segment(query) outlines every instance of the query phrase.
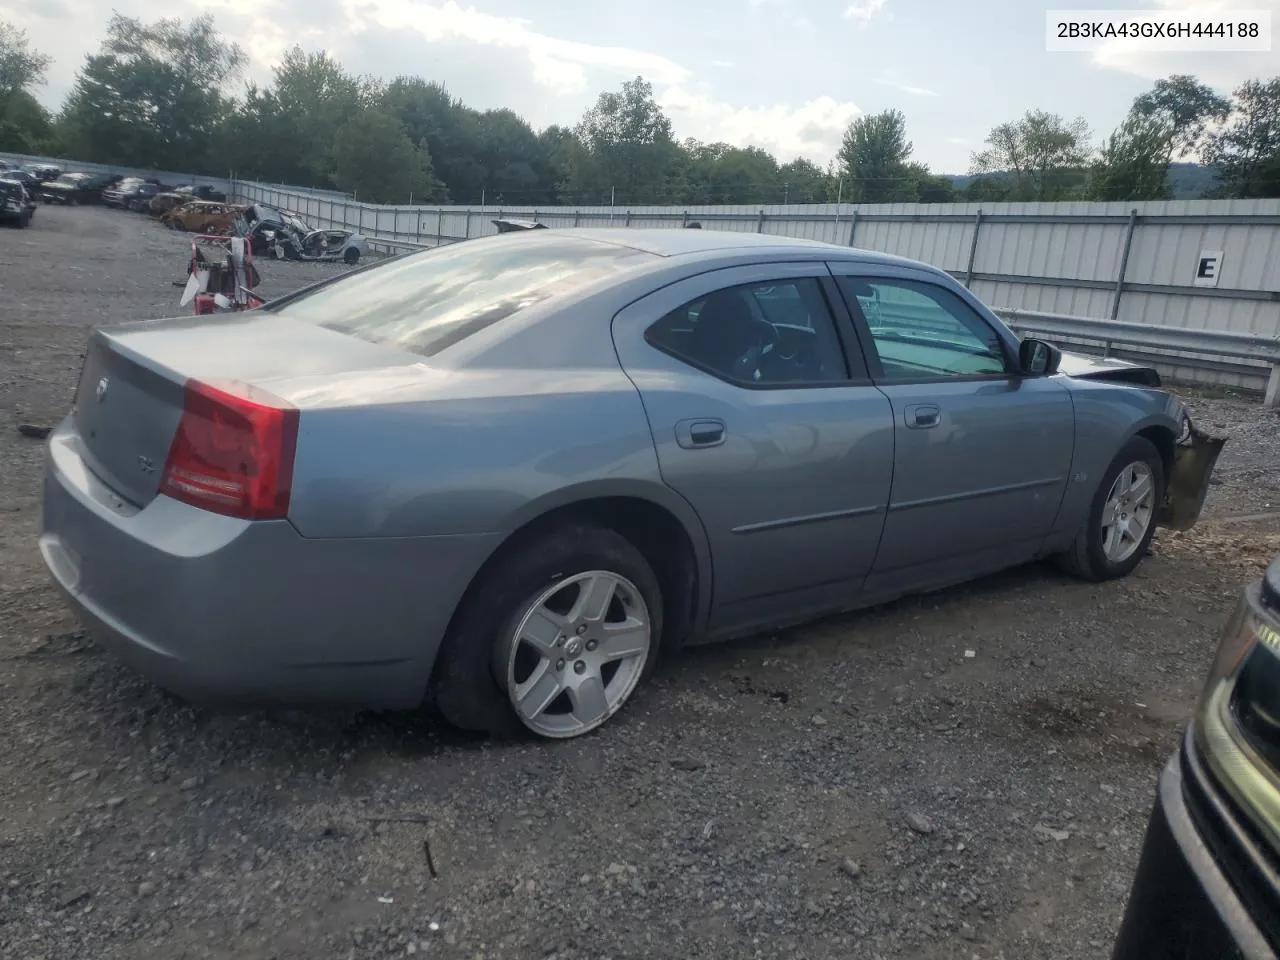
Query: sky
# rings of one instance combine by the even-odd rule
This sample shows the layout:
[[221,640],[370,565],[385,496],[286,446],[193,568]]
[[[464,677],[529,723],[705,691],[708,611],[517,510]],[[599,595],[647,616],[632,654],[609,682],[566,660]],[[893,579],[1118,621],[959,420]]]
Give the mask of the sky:
[[[824,166],[836,153],[843,130],[857,116],[896,107],[905,114],[914,157],[938,173],[965,173],[991,127],[1037,108],[1087,120],[1097,142],[1115,127],[1135,96],[1171,72],[1191,73],[1225,94],[1247,78],[1280,75],[1280,39],[1269,53],[1147,53],[1103,48],[1092,52],[1046,52],[1045,9],[1098,9],[1103,2],[1000,0],[536,0],[192,0],[178,8],[163,0],[0,0],[0,16],[26,30],[33,46],[55,58],[38,98],[55,109],[71,87],[85,55],[96,50],[112,10],[146,20],[211,12],[219,30],[239,43],[251,58],[246,77],[265,85],[285,49],[297,43],[308,51],[325,49],[353,73],[384,77],[412,73],[441,83],[476,109],[510,107],[536,127],[577,122],[599,93],[639,74],[651,82],[679,137],[763,147],[784,161],[803,155]],[[1280,30],[1280,0],[1125,0],[1126,7],[1196,11],[1271,10],[1274,31]]]

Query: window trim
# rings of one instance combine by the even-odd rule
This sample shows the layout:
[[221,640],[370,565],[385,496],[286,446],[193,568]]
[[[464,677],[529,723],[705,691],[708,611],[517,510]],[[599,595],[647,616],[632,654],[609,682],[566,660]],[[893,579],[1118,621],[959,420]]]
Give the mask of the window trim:
[[[688,367],[729,385],[751,391],[829,389],[834,387],[871,386],[873,381],[855,333],[852,339],[859,349],[852,349],[847,312],[841,295],[830,275],[815,274],[787,275],[779,273],[775,278],[752,280],[722,285],[694,297],[667,311],[646,325],[641,336],[647,346]],[[677,310],[683,309],[720,291],[805,281],[815,281],[819,293],[827,307],[832,329],[845,367],[845,377],[834,380],[763,383],[732,378],[694,359],[680,354],[656,341],[651,333],[657,325]]]
[[[1008,343],[996,328],[961,296],[943,284],[915,276],[896,276],[892,274],[867,271],[853,273],[838,273],[834,278],[836,287],[849,312],[852,323],[863,349],[872,382],[879,386],[891,386],[921,384],[979,382],[1008,382],[1024,378],[1017,368],[1016,357],[1012,355]],[[896,378],[886,376],[870,326],[856,298],[845,292],[845,285],[841,281],[863,281],[889,285],[896,284],[909,289],[913,286],[924,286],[949,293],[986,328],[990,330],[999,346],[1006,368],[1004,373],[943,375]]]

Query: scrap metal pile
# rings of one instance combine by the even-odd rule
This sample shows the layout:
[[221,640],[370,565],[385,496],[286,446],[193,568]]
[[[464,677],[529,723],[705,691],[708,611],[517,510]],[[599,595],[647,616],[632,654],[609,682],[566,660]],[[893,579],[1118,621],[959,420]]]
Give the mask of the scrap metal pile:
[[[180,304],[184,306],[194,302],[196,315],[242,311],[261,306],[265,301],[251,291],[260,283],[260,276],[252,261],[251,245],[245,238],[210,235],[197,235],[191,245],[191,255],[188,265],[188,274]],[[207,258],[200,245],[216,247],[222,255],[219,259]]]

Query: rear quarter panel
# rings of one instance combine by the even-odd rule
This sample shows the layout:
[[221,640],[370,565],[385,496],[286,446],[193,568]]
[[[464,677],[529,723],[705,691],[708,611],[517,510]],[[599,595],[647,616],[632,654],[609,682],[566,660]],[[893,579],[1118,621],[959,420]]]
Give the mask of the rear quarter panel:
[[1147,428],[1158,426],[1170,430],[1176,439],[1181,428],[1181,403],[1177,398],[1162,390],[1097,381],[1079,380],[1065,377],[1075,407],[1076,437],[1070,477],[1054,531],[1057,546],[1071,541],[1086,518],[1092,499],[1104,472],[1124,444],[1131,438]]
[[[634,494],[664,497],[651,436],[637,392],[620,370],[558,370],[554,374],[496,370],[474,372],[432,371],[422,366],[359,373],[308,386],[299,381],[271,388],[302,407],[290,519],[306,537],[413,537],[508,533],[546,509],[587,496]],[[344,394],[361,399],[342,403]]]

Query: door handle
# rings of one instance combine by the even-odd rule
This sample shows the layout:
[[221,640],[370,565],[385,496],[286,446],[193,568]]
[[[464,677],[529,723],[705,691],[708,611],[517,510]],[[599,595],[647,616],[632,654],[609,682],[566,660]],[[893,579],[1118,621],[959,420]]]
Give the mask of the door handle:
[[905,407],[905,423],[908,428],[925,429],[937,426],[940,421],[940,408],[934,404],[910,404]]
[[718,419],[687,419],[679,422],[674,426],[678,445],[687,449],[718,446],[725,441],[726,428],[724,422]]

